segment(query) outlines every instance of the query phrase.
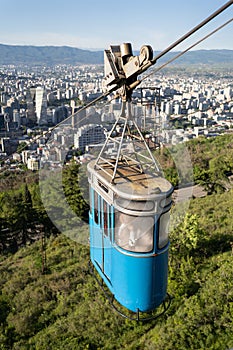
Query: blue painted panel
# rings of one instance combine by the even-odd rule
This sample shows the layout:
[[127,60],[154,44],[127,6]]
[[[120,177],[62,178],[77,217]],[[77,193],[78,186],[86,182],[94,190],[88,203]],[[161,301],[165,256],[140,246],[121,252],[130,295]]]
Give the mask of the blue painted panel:
[[[104,200],[98,194],[98,208],[94,208],[99,211],[98,212],[99,221],[97,225],[94,219],[94,209],[93,207],[89,214],[90,246],[91,260],[95,266],[99,266],[100,271],[109,279],[111,278],[111,256],[112,246],[111,242],[112,232],[112,225],[113,221],[110,218],[110,214],[112,214],[112,207],[106,203],[106,207],[104,209],[103,206]],[[107,217],[107,229],[104,230],[104,212],[107,214],[105,220]],[[94,192],[92,188],[92,203],[94,203]]]
[[137,309],[144,312],[152,310],[159,306],[166,297],[167,281],[168,251],[166,251],[162,254],[156,256],[144,257],[137,257],[123,254],[116,249],[113,249],[112,260],[112,279],[111,279],[114,296],[121,304],[132,311],[137,312]]

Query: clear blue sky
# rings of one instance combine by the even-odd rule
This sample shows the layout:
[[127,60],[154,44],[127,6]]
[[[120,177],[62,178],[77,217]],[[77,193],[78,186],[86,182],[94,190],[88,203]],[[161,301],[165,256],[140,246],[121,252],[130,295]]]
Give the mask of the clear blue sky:
[[[150,44],[154,50],[162,50],[225,3],[227,0],[117,0],[46,0],[0,0],[0,43],[4,44],[27,45],[64,45],[82,48],[107,48],[111,44],[119,44],[123,42],[131,42],[134,49],[138,49],[145,44]],[[233,21],[229,25],[200,45],[195,49],[233,49]],[[203,36],[233,16],[233,5],[226,11],[195,35],[188,44]],[[177,50],[184,48],[186,46],[179,46]]]

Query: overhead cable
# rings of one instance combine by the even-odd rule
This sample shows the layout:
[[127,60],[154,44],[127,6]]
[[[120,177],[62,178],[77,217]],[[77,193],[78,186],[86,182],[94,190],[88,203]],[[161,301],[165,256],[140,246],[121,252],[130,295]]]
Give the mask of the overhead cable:
[[233,4],[233,0],[230,0],[217,10],[200,23],[180,38],[165,49],[153,58],[152,63],[153,64],[160,58],[170,51],[175,47],[185,40],[209,22],[216,17],[225,10]]
[[166,62],[162,65],[160,67],[156,68],[142,78],[140,81],[141,82],[150,76],[154,74],[162,69],[172,62],[174,61],[199,44],[211,36],[224,27],[233,21],[233,18],[231,18],[223,24],[218,27],[202,38],[200,39],[196,42],[183,51],[179,53],[175,56]]

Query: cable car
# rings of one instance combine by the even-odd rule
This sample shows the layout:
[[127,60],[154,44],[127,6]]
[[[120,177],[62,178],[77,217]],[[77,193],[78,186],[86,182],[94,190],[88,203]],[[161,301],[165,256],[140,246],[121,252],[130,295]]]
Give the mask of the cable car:
[[[122,108],[121,113],[112,128],[97,158],[88,164],[88,175],[90,199],[89,225],[90,229],[90,254],[91,262],[117,302],[127,309],[137,314],[137,320],[141,313],[151,312],[166,300],[167,292],[169,234],[169,212],[171,207],[173,187],[162,175],[158,164],[151,152],[132,114],[131,107],[131,90],[126,88],[122,100]],[[105,55],[107,69],[108,84],[116,84],[118,77],[116,73],[119,68],[119,57],[123,56],[122,62],[126,64],[125,53],[130,56],[131,49],[130,44],[124,44],[123,48],[116,46]],[[147,65],[151,50],[144,46],[139,57],[129,60]],[[135,77],[135,72],[131,67],[127,74],[131,85]],[[111,68],[117,78],[112,79]],[[118,57],[118,66],[112,67],[117,61]]]
[[90,189],[90,199],[91,207],[89,216],[90,230],[90,254],[92,263],[116,300],[122,305],[135,313],[152,311],[156,308],[165,300],[167,293],[168,257],[169,239],[168,241],[169,212],[171,204],[172,185],[160,176],[155,177],[139,172],[133,166],[124,170],[114,183],[109,183],[109,178],[104,171],[95,169],[95,160],[88,165]]

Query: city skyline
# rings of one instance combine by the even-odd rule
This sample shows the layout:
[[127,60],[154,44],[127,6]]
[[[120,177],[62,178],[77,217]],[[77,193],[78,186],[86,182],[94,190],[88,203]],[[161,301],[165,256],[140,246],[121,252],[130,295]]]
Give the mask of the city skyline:
[[[147,0],[143,2],[124,2],[120,0],[114,6],[105,0],[98,2],[91,0],[80,2],[73,0],[66,1],[56,0],[56,7],[52,1],[32,3],[28,0],[1,2],[0,43],[12,45],[61,46],[69,46],[87,49],[101,49],[106,48],[111,44],[119,44],[123,42],[131,42],[134,49],[138,49],[145,44],[150,44],[154,50],[162,50],[203,20],[228,1],[224,0],[214,0],[206,2],[201,0],[195,0],[159,1]],[[232,32],[232,24],[230,24],[194,49],[233,49]],[[232,17],[232,6],[231,6],[183,44],[178,46],[175,50],[182,50],[228,20]]]

